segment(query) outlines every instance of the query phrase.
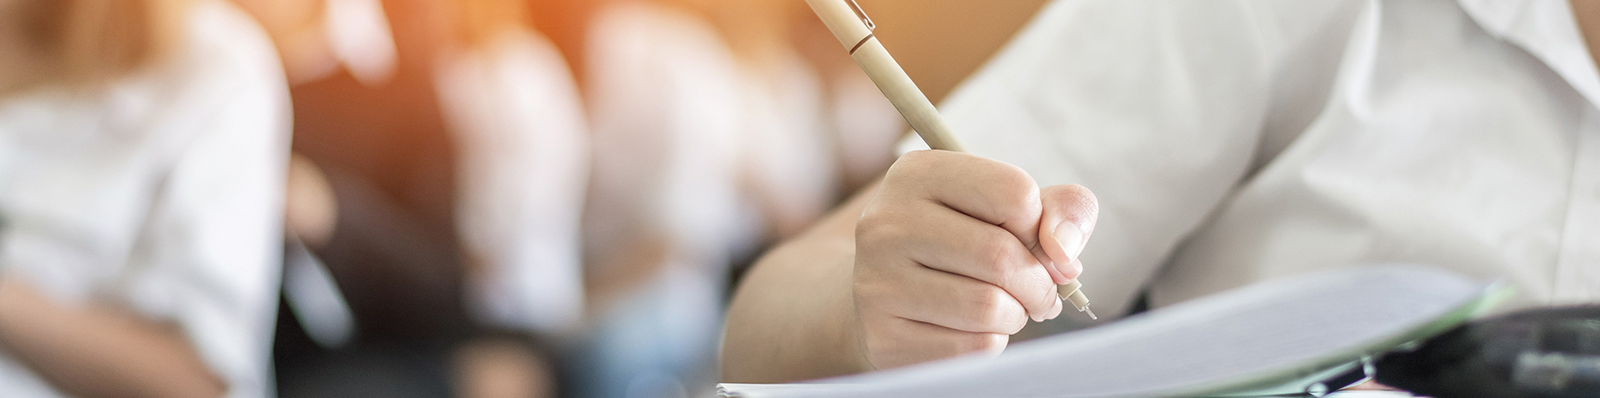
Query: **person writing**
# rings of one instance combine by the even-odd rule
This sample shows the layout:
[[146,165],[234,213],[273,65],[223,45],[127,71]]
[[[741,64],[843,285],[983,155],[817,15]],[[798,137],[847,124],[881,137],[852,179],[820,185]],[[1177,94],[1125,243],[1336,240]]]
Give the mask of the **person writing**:
[[[1600,80],[1589,44],[1600,38],[1600,8],[1588,2],[1374,1],[1370,2],[1242,1],[1204,3],[1057,1],[1045,5],[1003,48],[945,99],[940,110],[975,155],[921,150],[902,156],[881,179],[812,229],[764,256],[742,282],[729,309],[721,365],[726,382],[778,382],[863,372],[971,353],[997,354],[1027,323],[1060,315],[1052,285],[1081,276],[1107,319],[1145,305],[1157,307],[1271,278],[1384,261],[1422,262],[1480,279],[1502,279],[1520,291],[1509,307],[1591,302],[1600,297],[1600,158]],[[892,29],[883,30],[883,43],[893,51]],[[915,59],[901,59],[915,72]]]

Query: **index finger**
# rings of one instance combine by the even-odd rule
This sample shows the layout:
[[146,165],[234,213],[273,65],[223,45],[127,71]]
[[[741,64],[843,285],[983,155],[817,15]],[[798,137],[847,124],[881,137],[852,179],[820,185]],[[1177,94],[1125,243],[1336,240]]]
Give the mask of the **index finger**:
[[[886,175],[883,195],[898,195],[905,199],[931,201],[984,222],[1001,227],[1012,234],[1041,261],[1049,261],[1049,257],[1039,248],[1039,224],[1043,211],[1039,188],[1030,175],[1020,168],[1006,163],[971,154],[936,150],[909,152],[893,165]],[[914,191],[903,190],[896,184],[887,184],[892,180],[908,180],[921,189]]]

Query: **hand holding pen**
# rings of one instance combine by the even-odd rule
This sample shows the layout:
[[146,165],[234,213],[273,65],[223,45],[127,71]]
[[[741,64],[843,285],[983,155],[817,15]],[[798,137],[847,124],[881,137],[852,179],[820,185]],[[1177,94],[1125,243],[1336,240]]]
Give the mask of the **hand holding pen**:
[[1078,258],[1096,223],[1098,204],[1090,190],[1074,184],[1039,188],[1029,174],[1014,166],[966,153],[946,122],[872,34],[873,24],[863,11],[851,0],[806,0],[840,42],[913,128],[935,151],[914,152],[902,157],[892,166],[857,223],[854,276],[855,319],[870,364],[881,369],[973,352],[998,353],[1029,319],[1039,321],[1060,315],[1064,299],[1088,314],[1088,301],[1076,279],[1083,267]]

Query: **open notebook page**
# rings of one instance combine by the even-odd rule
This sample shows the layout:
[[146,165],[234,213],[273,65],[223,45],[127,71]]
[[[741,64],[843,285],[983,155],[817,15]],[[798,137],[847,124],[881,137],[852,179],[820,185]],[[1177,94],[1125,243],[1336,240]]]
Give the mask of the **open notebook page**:
[[744,397],[1134,397],[1210,395],[1285,382],[1356,359],[1445,326],[1464,321],[1489,286],[1446,272],[1416,266],[1384,266],[1333,271],[1265,282],[1141,314],[1108,325],[1013,345],[999,358],[962,357],[903,368],[801,384],[763,385],[725,384],[720,387],[724,395]]

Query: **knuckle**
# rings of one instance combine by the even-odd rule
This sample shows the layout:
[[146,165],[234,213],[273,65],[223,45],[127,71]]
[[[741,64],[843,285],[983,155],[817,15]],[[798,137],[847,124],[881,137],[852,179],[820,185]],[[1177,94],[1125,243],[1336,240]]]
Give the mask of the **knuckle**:
[[923,175],[933,169],[932,165],[936,163],[935,158],[939,156],[935,151],[927,150],[920,150],[907,153],[899,158],[892,164],[886,175],[886,179],[892,178],[897,179],[912,178]]
[[991,228],[986,232],[980,247],[984,264],[978,264],[979,269],[985,274],[983,279],[992,279],[999,281],[1006,277],[1008,269],[1021,253],[1017,245],[1010,241],[1015,239],[1008,233],[997,228]]
[[1026,310],[1014,299],[1008,294],[1005,295],[1007,310],[1003,311],[1003,316],[996,320],[997,331],[1006,334],[1014,334],[1020,331],[1026,325],[1029,320]]
[[1000,289],[986,285],[984,286],[970,289],[966,294],[967,299],[974,317],[981,319],[992,319],[998,317],[1001,302],[996,291]]
[[1004,348],[1006,344],[1006,336],[997,334],[987,333],[972,333],[960,337],[952,341],[954,351],[962,354],[976,352],[991,352],[998,351]]
[[1009,337],[1008,335],[994,334],[984,335],[985,339],[981,343],[980,350],[997,356],[1007,345]]
[[910,164],[924,161],[935,153],[930,150],[915,150],[906,153],[899,158],[895,163],[906,163]]
[[995,178],[996,182],[1009,189],[1019,192],[1037,188],[1036,184],[1026,171],[1016,165],[995,161],[996,166],[995,169],[996,174]]
[[888,216],[888,212],[880,211],[876,209],[870,209],[862,214],[858,219],[856,225],[856,233],[858,237],[864,234],[871,233],[875,228],[892,223],[892,218]]
[[1004,290],[991,286],[984,286],[971,294],[970,298],[972,318],[981,325],[983,330],[998,332],[1012,332],[1018,323],[1025,325],[1027,316],[1015,309],[1019,304]]
[[889,249],[900,246],[897,244],[908,239],[910,234],[909,230],[892,217],[878,214],[864,216],[857,224],[855,234],[858,251],[871,251],[881,249]]
[[1052,308],[1055,302],[1059,300],[1058,286],[1054,283],[1050,276],[1046,273],[1034,284],[1039,287],[1039,303],[1040,308],[1047,309]]
[[1002,164],[1003,166],[993,179],[997,192],[1003,193],[1002,199],[997,205],[1003,213],[1022,216],[1027,215],[1036,215],[1042,207],[1040,197],[1040,189],[1035,181],[1028,174],[1018,167],[1010,164]]

